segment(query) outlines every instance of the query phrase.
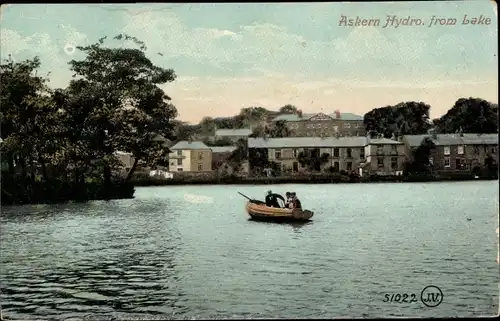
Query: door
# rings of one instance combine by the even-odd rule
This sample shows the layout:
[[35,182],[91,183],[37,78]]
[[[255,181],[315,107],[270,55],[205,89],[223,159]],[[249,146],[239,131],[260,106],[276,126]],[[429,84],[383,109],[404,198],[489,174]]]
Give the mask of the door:
[[298,172],[298,162],[293,162],[293,170],[294,174],[296,172]]

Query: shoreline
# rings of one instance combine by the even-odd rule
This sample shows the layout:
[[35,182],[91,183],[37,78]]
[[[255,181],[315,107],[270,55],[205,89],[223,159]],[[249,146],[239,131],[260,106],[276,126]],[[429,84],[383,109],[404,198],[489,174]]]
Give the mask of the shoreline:
[[364,177],[351,177],[344,175],[318,175],[287,177],[224,177],[204,179],[183,177],[182,179],[162,179],[147,177],[132,179],[129,186],[124,190],[115,190],[104,197],[98,193],[91,195],[85,195],[88,197],[73,198],[66,195],[49,199],[44,199],[40,197],[35,197],[28,201],[24,199],[6,203],[3,197],[1,206],[16,206],[25,205],[48,204],[83,203],[95,200],[104,200],[135,199],[135,187],[185,186],[192,185],[204,186],[225,185],[262,185],[301,184],[362,184],[385,183],[420,183],[443,182],[484,181],[498,180],[498,174],[491,176],[483,176],[477,178],[469,173],[446,173],[449,175],[435,175],[431,176],[427,175],[403,176],[379,176],[375,175]]
[[284,184],[359,184],[382,183],[415,183],[438,182],[452,182],[475,181],[498,180],[498,176],[488,177],[482,177],[476,178],[471,175],[465,175],[443,176],[411,176],[407,177],[403,176],[374,176],[358,178],[354,178],[346,176],[320,177],[246,177],[229,177],[225,179],[209,179],[205,180],[197,179],[155,179],[133,180],[134,187],[163,186],[203,185],[261,185]]

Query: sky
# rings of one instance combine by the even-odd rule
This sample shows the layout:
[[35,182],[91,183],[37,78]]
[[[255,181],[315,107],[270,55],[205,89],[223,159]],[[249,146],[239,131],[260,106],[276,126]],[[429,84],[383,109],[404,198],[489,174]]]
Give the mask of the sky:
[[[205,116],[216,117],[237,115],[241,108],[259,106],[274,110],[286,104],[295,105],[305,113],[342,111],[363,114],[373,109],[406,101],[422,101],[431,105],[431,118],[441,117],[460,97],[477,97],[498,103],[498,28],[496,3],[492,1],[447,1],[353,3],[332,3],[160,4],[22,4],[2,6],[1,15],[0,56],[4,60],[10,53],[15,61],[40,56],[42,64],[41,71],[50,74],[50,85],[55,88],[65,87],[72,78],[67,61],[83,58],[74,46],[96,43],[99,38],[125,33],[146,42],[149,58],[157,65],[175,70],[176,81],[161,85],[179,111],[179,119],[195,123]],[[380,19],[379,25],[348,26],[341,21],[356,19]],[[454,17],[456,24],[430,25],[431,21],[451,21]],[[476,17],[482,24],[462,24]],[[396,27],[397,20],[403,23]],[[388,16],[391,22],[386,26]]]

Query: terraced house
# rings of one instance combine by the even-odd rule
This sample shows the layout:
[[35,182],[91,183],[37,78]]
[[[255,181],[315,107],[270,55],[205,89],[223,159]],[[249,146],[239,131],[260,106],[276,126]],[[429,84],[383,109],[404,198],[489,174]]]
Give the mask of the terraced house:
[[297,137],[329,137],[338,136],[342,137],[347,136],[365,136],[366,132],[363,122],[363,116],[356,115],[351,113],[340,113],[340,111],[336,111],[332,114],[319,113],[311,114],[283,114],[276,117],[272,120],[272,124],[278,121],[285,121],[289,129],[293,131],[293,135]]
[[462,134],[446,134],[424,135],[407,135],[402,138],[409,156],[419,146],[425,138],[430,138],[437,147],[431,151],[430,161],[435,171],[470,171],[477,167],[483,167],[487,166],[488,159],[492,159],[494,163],[498,164],[498,134],[477,134],[466,133]]
[[366,162],[361,166],[363,173],[382,175],[403,175],[402,170],[407,157],[405,151],[405,147],[403,143],[395,140],[382,138],[380,139],[375,139],[367,138],[367,143],[365,150]]
[[170,148],[171,152],[169,155],[169,171],[174,172],[191,172],[195,171],[199,172],[212,170],[212,150],[202,142],[198,141],[180,141]]
[[[329,137],[325,138],[315,137],[292,137],[288,138],[272,138],[268,139],[260,138],[249,138],[248,143],[248,148],[263,149],[267,151],[268,160],[278,163],[283,173],[295,173],[307,171],[307,167],[299,162],[299,154],[307,149],[318,158],[325,154],[329,155],[328,160],[315,170],[319,171],[332,167],[336,171],[343,171],[364,173],[379,172],[385,174],[394,174],[402,169],[404,158],[404,147],[402,143],[391,140],[371,140],[366,137]],[[374,159],[379,160],[373,156],[378,155],[383,158],[381,163],[383,166],[378,165],[370,167]],[[384,151],[382,154],[377,153],[377,146],[382,146]],[[392,153],[392,145],[399,146],[396,148],[397,154]],[[396,165],[393,166],[392,160],[393,156],[397,158]]]

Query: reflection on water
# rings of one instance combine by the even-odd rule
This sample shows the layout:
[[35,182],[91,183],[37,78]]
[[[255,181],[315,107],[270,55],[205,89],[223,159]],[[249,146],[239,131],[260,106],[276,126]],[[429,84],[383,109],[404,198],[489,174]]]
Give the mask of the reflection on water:
[[[345,316],[360,317],[403,316],[476,316],[497,314],[499,267],[497,263],[498,181],[447,184],[300,185],[290,186],[273,186],[273,190],[296,190],[304,201],[304,206],[316,212],[311,222],[274,223],[249,220],[244,211],[245,200],[234,192],[234,186],[138,188],[136,199],[59,205],[43,205],[2,208],[1,229],[0,285],[3,314],[6,319],[136,318],[159,317],[164,318],[323,317]],[[430,309],[421,304],[383,303],[384,293],[417,293],[430,283],[442,288],[445,299],[438,307]],[[261,186],[237,187],[247,195],[258,196],[264,192]]]

